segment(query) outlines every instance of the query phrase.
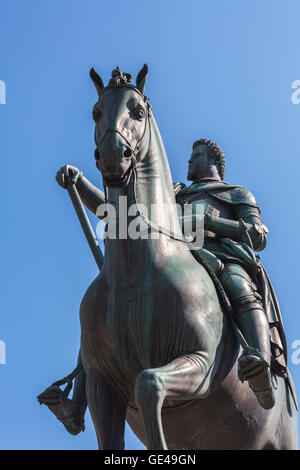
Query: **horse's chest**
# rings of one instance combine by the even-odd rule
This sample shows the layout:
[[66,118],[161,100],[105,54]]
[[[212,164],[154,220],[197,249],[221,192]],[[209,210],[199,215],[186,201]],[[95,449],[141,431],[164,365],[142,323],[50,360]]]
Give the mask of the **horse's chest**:
[[180,303],[175,294],[167,293],[146,284],[135,289],[122,287],[109,292],[106,316],[107,326],[113,348],[117,357],[122,362],[124,367],[137,371],[154,366],[167,360],[180,352],[171,349],[178,346],[178,330],[184,322],[184,317]]
[[155,311],[153,293],[147,286],[133,288],[127,287],[111,289],[108,295],[108,300],[106,316],[108,329],[114,349],[122,356],[131,356],[135,349],[144,357],[148,357],[151,347],[151,338]]

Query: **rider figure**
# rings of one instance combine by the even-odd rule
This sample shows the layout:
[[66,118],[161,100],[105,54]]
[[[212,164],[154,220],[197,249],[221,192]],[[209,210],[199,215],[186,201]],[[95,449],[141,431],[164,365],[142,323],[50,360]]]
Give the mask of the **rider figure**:
[[[203,139],[194,142],[188,169],[188,180],[194,182],[188,187],[179,183],[174,187],[177,191],[176,200],[183,205],[200,203],[205,204],[204,246],[199,253],[211,264],[231,302],[234,320],[248,345],[239,359],[239,378],[243,381],[247,380],[262,407],[268,410],[274,406],[274,396],[272,390],[270,367],[271,356],[269,323],[263,306],[262,299],[254,279],[257,263],[252,250],[261,251],[266,247],[266,236],[268,231],[262,221],[259,208],[252,194],[242,187],[230,185],[224,182],[225,157],[221,149],[214,142]],[[197,251],[191,251],[197,260]],[[211,254],[216,257],[213,265]]]
[[[262,251],[266,244],[267,229],[263,224],[258,207],[252,194],[240,186],[230,185],[224,182],[225,157],[221,149],[212,141],[201,139],[194,143],[188,169],[188,180],[192,181],[190,187],[178,182],[174,186],[176,201],[182,205],[200,203],[205,205],[205,236],[203,249],[191,251],[198,261],[204,258],[211,265],[231,302],[234,320],[247,345],[239,359],[239,379],[248,382],[261,406],[266,409],[272,408],[275,404],[271,380],[271,358],[277,368],[276,373],[285,377],[284,345],[281,320],[273,313],[266,310],[258,280],[266,279],[266,274],[253,251]],[[72,401],[56,386],[49,387],[38,398],[40,403],[46,404],[71,434],[77,434],[84,429],[84,415],[86,408],[85,385],[85,373],[83,368],[76,377]],[[68,165],[58,171],[56,178],[59,185],[66,189],[68,177],[75,178],[78,191],[84,204],[95,214],[99,205],[105,202],[104,193],[90,183],[76,167]],[[269,323],[271,327],[271,340],[279,358],[277,363],[271,356]],[[279,324],[281,329],[278,333],[275,326]]]

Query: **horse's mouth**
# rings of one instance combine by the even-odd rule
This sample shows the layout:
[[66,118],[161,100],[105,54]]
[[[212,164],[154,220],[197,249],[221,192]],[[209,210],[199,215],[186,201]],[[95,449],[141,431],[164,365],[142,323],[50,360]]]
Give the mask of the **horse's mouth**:
[[103,183],[108,187],[122,187],[126,186],[129,182],[132,171],[132,167],[129,167],[127,171],[120,177],[119,176],[113,177],[107,177],[102,174],[103,179]]

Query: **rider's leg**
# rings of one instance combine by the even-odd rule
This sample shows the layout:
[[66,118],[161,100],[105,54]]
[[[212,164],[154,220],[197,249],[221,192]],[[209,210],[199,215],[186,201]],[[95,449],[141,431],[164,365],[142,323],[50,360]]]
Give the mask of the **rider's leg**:
[[241,266],[234,264],[226,264],[219,278],[223,285],[233,305],[234,313],[234,319],[242,333],[250,349],[245,351],[239,359],[239,376],[242,381],[248,380],[250,385],[262,407],[268,409],[274,407],[274,397],[272,389],[270,370],[270,337],[268,320],[263,309],[261,297],[258,293],[255,285],[248,274]]

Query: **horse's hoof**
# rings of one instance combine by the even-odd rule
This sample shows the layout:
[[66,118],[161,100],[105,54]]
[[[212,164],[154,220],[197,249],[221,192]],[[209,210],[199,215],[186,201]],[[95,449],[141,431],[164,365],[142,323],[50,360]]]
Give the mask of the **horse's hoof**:
[[85,409],[79,404],[65,397],[61,389],[57,386],[52,386],[47,388],[44,392],[40,394],[37,398],[40,404],[45,404],[56,417],[64,426],[69,433],[73,435],[76,435],[85,430],[84,419]]
[[64,398],[62,390],[57,386],[56,385],[52,385],[39,395],[38,394],[37,399],[40,405],[44,404],[48,406],[50,405],[53,406],[60,404],[64,401]]
[[76,435],[85,430],[84,418],[85,410],[78,404],[68,399],[69,410],[72,414],[68,416],[58,417],[57,415],[57,419],[62,422],[62,423],[68,432],[73,435]]

